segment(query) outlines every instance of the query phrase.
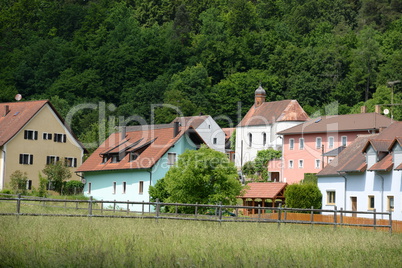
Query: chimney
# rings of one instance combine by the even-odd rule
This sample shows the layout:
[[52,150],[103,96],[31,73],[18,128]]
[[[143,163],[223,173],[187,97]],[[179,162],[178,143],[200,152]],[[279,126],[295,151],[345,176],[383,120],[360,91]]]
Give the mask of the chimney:
[[367,107],[365,106],[361,106],[361,113],[366,113],[367,111]]
[[174,138],[178,135],[179,131],[179,123],[180,122],[176,121],[174,122],[173,137]]
[[381,114],[379,113],[381,113],[381,109],[380,105],[375,105],[375,113]]
[[10,111],[9,105],[5,105],[5,112],[4,116],[6,116]]

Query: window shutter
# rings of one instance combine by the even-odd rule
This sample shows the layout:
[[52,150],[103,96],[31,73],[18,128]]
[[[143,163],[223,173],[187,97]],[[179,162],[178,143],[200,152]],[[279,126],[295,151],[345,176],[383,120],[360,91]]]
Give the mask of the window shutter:
[[47,156],[46,159],[46,164],[50,164],[50,156]]
[[24,133],[24,139],[27,139],[28,133],[27,135],[27,130],[25,130]]
[[73,167],[77,167],[77,158],[73,158],[74,163],[73,166]]
[[63,143],[66,143],[66,134],[63,134]]
[[57,163],[60,159],[57,155],[56,160]]
[[29,160],[29,164],[31,164],[32,166],[33,162],[33,155],[28,155],[30,156]]
[[57,134],[54,134],[54,142],[58,141],[57,140]]
[[38,140],[38,131],[34,131],[34,140]]
[[19,160],[19,164],[23,164],[23,154],[20,154]]

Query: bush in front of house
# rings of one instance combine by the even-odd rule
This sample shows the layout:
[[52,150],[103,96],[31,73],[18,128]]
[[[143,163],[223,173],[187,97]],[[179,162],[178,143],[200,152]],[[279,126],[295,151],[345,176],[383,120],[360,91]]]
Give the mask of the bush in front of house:
[[285,193],[286,202],[286,206],[290,208],[303,208],[310,209],[312,206],[316,209],[320,209],[322,205],[322,195],[317,185],[310,183],[306,183],[302,184],[292,184],[287,186]]

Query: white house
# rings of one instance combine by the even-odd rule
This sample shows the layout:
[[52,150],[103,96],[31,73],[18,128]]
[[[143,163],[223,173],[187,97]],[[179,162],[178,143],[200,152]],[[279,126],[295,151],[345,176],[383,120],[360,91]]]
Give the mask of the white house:
[[202,138],[205,142],[208,147],[217,151],[225,153],[225,133],[212,117],[208,115],[199,115],[201,116],[178,117],[174,119],[172,123],[179,122],[180,126],[192,126]]
[[[338,209],[357,211],[370,211],[376,209],[377,212],[392,212],[392,219],[402,221],[402,122],[395,122],[379,134],[367,135],[361,135],[352,144],[347,147],[329,164],[324,169],[318,173],[318,186],[323,196],[322,205],[322,209],[332,209],[336,205]],[[374,217],[369,214],[358,214],[359,217]]]
[[277,150],[282,150],[282,138],[276,133],[299,124],[309,119],[307,114],[296,100],[288,100],[269,102],[265,102],[266,92],[260,85],[255,92],[255,104],[252,106],[236,128],[236,143],[235,150],[236,154],[235,161],[237,167],[243,166],[246,162],[254,160],[258,151],[271,148]]

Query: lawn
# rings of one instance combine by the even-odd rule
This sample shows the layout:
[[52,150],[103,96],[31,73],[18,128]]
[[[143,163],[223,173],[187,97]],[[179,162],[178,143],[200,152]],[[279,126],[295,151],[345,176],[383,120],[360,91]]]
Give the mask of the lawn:
[[89,218],[51,217],[13,216],[0,216],[0,267],[400,267],[402,256],[402,234],[392,234],[382,231],[327,227],[282,224],[279,229],[277,224],[267,223],[244,223],[226,222],[222,223],[169,220]]

